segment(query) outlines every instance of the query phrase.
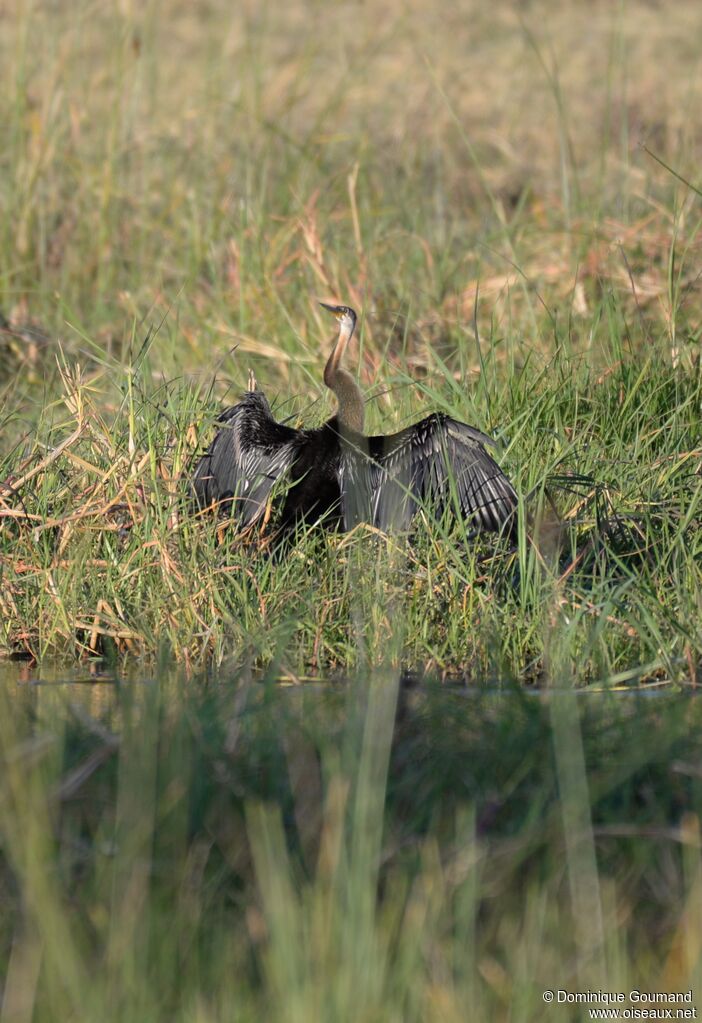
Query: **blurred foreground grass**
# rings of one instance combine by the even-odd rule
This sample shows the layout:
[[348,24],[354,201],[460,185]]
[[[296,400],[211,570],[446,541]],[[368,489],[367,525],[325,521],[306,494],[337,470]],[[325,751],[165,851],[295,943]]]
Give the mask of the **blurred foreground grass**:
[[[359,379],[369,393],[369,427],[387,431],[427,408],[441,408],[503,438],[504,462],[533,514],[515,556],[427,528],[416,546],[392,554],[393,573],[364,570],[367,627],[362,658],[381,659],[391,625],[383,610],[390,603],[408,622],[401,663],[465,676],[619,682],[671,679],[696,683],[702,653],[700,555],[699,196],[693,187],[700,162],[699,4],[624,4],[466,3],[456,8],[418,3],[301,5],[147,3],[9,4],[0,15],[0,311],[1,417],[0,482],[0,641],[3,650],[47,658],[154,656],[165,647],[190,667],[210,658],[270,663],[295,674],[346,670],[358,661],[350,604],[353,562],[377,563],[377,540],[305,537],[284,565],[195,521],[180,502],[182,482],[222,400],[233,399],[253,367],[260,384],[292,420],[318,424],[331,409],[320,378],[329,339],[314,300],[335,295],[362,311]],[[568,527],[558,535],[549,523],[548,489]]]
[[693,991],[693,1005],[701,997],[700,701],[672,696],[579,695],[564,689],[542,698],[522,691],[398,690],[396,675],[386,672],[339,689],[252,684],[243,674],[191,681],[160,668],[155,678],[114,684],[97,674],[67,686],[54,674],[4,670],[0,686],[0,885],[4,909],[0,926],[2,1021],[319,1020],[543,1020],[550,1011],[565,1021],[588,1018],[580,1006],[543,1007],[543,990]]

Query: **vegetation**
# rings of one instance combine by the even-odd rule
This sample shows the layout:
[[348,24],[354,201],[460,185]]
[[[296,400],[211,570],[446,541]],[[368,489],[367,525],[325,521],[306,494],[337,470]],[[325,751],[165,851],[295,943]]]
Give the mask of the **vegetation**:
[[[397,0],[351,4],[9,2],[0,13],[0,1015],[1,1022],[306,1020],[513,1021],[585,1019],[580,1006],[544,1006],[544,990],[689,991],[700,999],[700,712],[695,693],[702,663],[700,269],[700,5],[537,1],[443,5]],[[522,500],[517,549],[422,519],[411,537],[301,532],[283,557],[261,536],[242,536],[192,509],[186,480],[222,406],[246,386],[250,368],[283,417],[318,425],[332,410],[320,377],[332,335],[317,298],[351,303],[361,314],[358,364],[371,430],[388,432],[438,408],[494,434]]]
[[[546,372],[515,371],[486,398],[498,421],[508,423],[519,491],[531,496],[517,552],[489,539],[477,543],[422,520],[412,538],[384,538],[362,529],[349,536],[301,534],[283,557],[263,541],[220,528],[210,516],[196,516],[184,492],[199,406],[194,392],[181,385],[145,389],[147,357],[129,377],[126,392],[115,414],[106,420],[89,382],[65,368],[65,412],[51,405],[23,457],[14,452],[2,533],[4,558],[3,629],[6,648],[25,650],[38,659],[78,652],[115,658],[169,649],[192,666],[209,658],[277,664],[282,674],[344,672],[361,662],[380,663],[402,619],[398,663],[480,678],[540,680],[552,673],[581,682],[638,680],[643,676],[694,681],[702,640],[699,629],[700,481],[694,470],[699,437],[700,376],[662,367],[651,355],[641,363],[625,353],[604,380],[559,351]],[[467,403],[457,382],[445,396],[436,391],[435,402],[457,415]],[[546,483],[566,519],[559,529],[543,495]],[[485,378],[492,376],[493,348],[484,356]],[[365,624],[359,647],[355,627],[357,611]]]
[[[1,167],[0,307],[5,309],[0,528],[1,648],[35,658],[154,657],[163,646],[189,666],[231,657],[299,675],[348,671],[359,662],[351,602],[353,579],[371,608],[362,658],[377,663],[397,614],[407,623],[396,657],[407,668],[474,678],[544,679],[554,668],[580,683],[669,679],[694,682],[700,661],[700,533],[699,195],[690,184],[700,139],[693,133],[696,87],[684,67],[698,8],[683,3],[654,63],[639,74],[650,36],[664,18],[646,5],[615,13],[554,12],[546,35],[507,5],[492,18],[452,16],[435,25],[427,9],[387,11],[381,31],[368,11],[350,33],[347,11],[329,8],[309,37],[291,14],[273,16],[214,4],[197,16],[179,3],[83,11],[60,4],[19,9],[1,24],[4,134]],[[505,465],[524,498],[521,540],[516,554],[421,523],[411,544],[367,536],[301,536],[288,560],[195,516],[184,501],[188,474],[220,406],[243,389],[250,369],[291,419],[316,424],[331,412],[320,374],[331,335],[314,302],[318,296],[338,296],[361,309],[360,379],[369,394],[369,428],[389,431],[429,408],[443,409],[502,438]],[[562,58],[584,18],[591,32],[574,62]],[[460,39],[470,38],[475,74],[466,88]],[[377,551],[395,552],[378,575]],[[583,66],[596,38],[597,62]],[[585,93],[591,116],[579,119]]]
[[547,699],[518,687],[501,693],[438,686],[398,691],[397,676],[386,672],[348,687],[263,685],[243,675],[216,682],[175,675],[160,664],[155,680],[114,685],[98,672],[62,686],[60,674],[23,667],[0,686],[1,959],[5,1018],[43,1021],[304,1020],[544,1020],[551,1012],[568,1021],[590,1018],[581,1004],[544,1006],[543,991],[595,991],[628,992],[692,991],[692,1005],[700,1005],[700,704],[684,694],[588,695],[562,689]]

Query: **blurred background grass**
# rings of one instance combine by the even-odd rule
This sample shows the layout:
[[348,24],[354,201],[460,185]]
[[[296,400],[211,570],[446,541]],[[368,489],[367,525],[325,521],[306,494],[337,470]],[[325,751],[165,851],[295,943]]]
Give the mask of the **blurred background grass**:
[[168,375],[209,374],[222,359],[239,386],[250,360],[265,384],[317,395],[326,327],[316,317],[314,297],[334,293],[365,313],[362,381],[373,381],[385,355],[406,357],[413,372],[427,363],[429,346],[452,354],[472,317],[478,281],[480,317],[522,351],[548,350],[554,340],[549,315],[570,316],[570,337],[599,353],[594,311],[610,288],[674,340],[697,298],[698,198],[648,155],[644,145],[694,182],[700,162],[700,7],[695,2],[661,3],[515,3],[436,5],[422,3],[246,4],[123,3],[8,3],[0,17],[3,148],[0,154],[0,300],[13,321],[34,317],[75,349],[85,333],[104,350],[122,356],[136,331],[159,325],[158,365]]

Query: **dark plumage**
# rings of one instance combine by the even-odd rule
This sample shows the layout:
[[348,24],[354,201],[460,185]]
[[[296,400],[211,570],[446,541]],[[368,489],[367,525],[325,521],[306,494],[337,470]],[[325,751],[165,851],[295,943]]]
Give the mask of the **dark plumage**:
[[225,410],[217,421],[222,424],[208,451],[200,460],[194,473],[193,485],[198,502],[203,508],[215,504],[225,511],[231,511],[245,527],[256,523],[263,515],[274,485],[283,478],[290,482],[281,511],[281,524],[287,526],[299,519],[311,521],[336,508],[337,520],[340,514],[338,473],[339,459],[338,429],[335,418],[318,429],[298,431],[279,423],[273,418],[267,399],[260,391],[244,394],[239,403]]
[[450,506],[476,528],[513,534],[516,524],[517,496],[509,480],[485,448],[495,443],[482,432],[438,412],[395,434],[367,437],[363,435],[363,400],[355,380],[339,365],[355,325],[355,313],[346,307],[329,307],[341,322],[340,336],[325,369],[325,381],[339,397],[338,414],[318,429],[296,430],[275,421],[264,394],[252,391],[220,415],[220,430],[196,467],[192,484],[200,507],[215,505],[236,517],[246,527],[263,519],[274,485],[280,480],[288,484],[276,513],[276,523],[285,530],[299,521],[311,523],[323,517],[326,524],[347,529],[365,521],[383,530],[407,528],[419,506],[428,506],[440,518]]

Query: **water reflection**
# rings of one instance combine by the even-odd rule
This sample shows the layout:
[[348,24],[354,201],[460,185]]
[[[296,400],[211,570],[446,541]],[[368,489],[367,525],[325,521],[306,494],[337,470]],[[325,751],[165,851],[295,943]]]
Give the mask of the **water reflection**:
[[[383,962],[405,978],[407,952],[398,935],[422,935],[422,951],[411,973],[436,989],[435,963],[454,963],[439,983],[484,1006],[473,1018],[499,1019],[505,996],[494,983],[496,962],[528,1000],[532,987],[554,988],[576,975],[596,986],[619,983],[650,977],[667,941],[685,942],[680,924],[700,874],[699,821],[702,810],[702,703],[686,694],[581,694],[426,684],[401,688],[392,674],[334,684],[279,685],[234,672],[190,678],[177,668],[118,676],[96,670],[72,677],[62,670],[5,663],[0,669],[0,887],[8,896],[0,936],[0,957],[27,931],[26,913],[49,965],[36,998],[46,1007],[66,998],[64,976],[82,977],[62,1018],[77,1018],[87,991],[97,1007],[94,1018],[109,1019],[114,991],[168,1005],[174,989],[194,995],[207,975],[207,990],[227,990],[232,974],[257,1007],[250,1018],[263,1018],[273,948],[296,950],[299,969],[330,978],[361,949],[383,946]],[[666,983],[693,986],[692,967],[681,957]],[[169,1018],[132,1002],[113,1018]],[[618,976],[603,952],[617,944]],[[402,924],[422,907],[422,924]]]

